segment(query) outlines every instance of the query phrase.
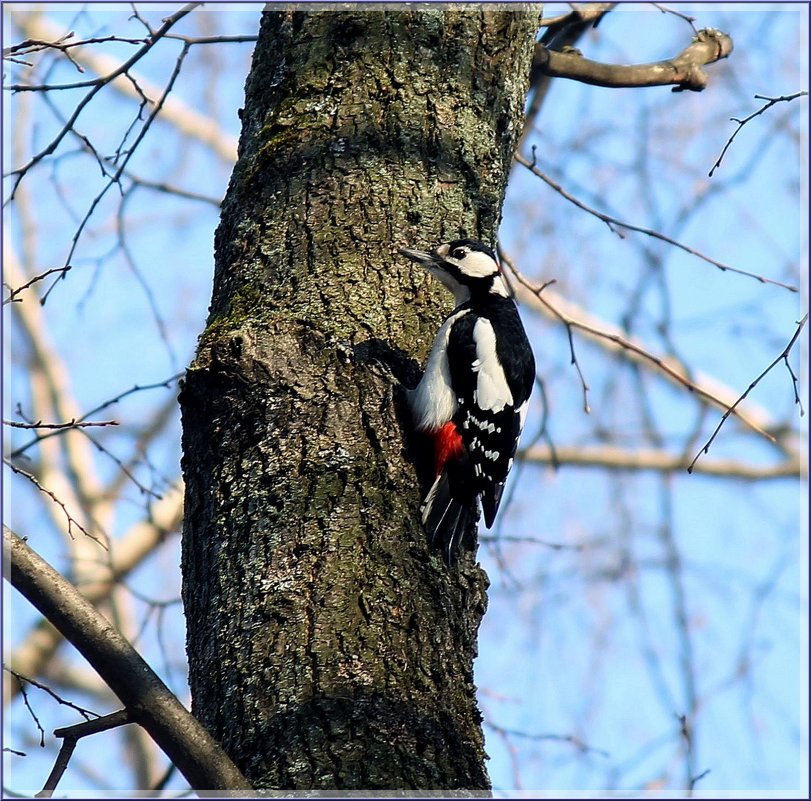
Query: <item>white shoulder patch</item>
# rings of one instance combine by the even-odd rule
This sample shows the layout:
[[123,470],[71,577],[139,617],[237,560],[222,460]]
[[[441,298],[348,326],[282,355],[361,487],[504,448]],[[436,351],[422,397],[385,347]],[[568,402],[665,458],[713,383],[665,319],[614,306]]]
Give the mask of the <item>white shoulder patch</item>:
[[497,355],[495,334],[491,322],[485,318],[479,318],[473,329],[473,335],[476,346],[476,353],[477,357],[472,367],[477,374],[477,386],[474,401],[480,408],[487,411],[498,412],[502,411],[504,407],[513,404],[513,397],[506,379],[505,373]]

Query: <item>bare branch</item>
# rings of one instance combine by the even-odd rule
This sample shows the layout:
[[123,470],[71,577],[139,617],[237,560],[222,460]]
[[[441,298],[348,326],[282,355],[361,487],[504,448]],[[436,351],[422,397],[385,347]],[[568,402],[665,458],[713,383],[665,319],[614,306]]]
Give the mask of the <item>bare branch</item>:
[[589,60],[577,52],[558,52],[549,49],[541,43],[536,44],[533,67],[552,77],[569,78],[593,85],[612,88],[674,85],[673,91],[702,91],[709,80],[701,67],[727,57],[732,52],[733,44],[729,36],[715,29],[707,28],[699,31],[689,46],[673,59],[638,65],[611,65]]
[[538,741],[552,741],[570,744],[583,753],[594,753],[609,759],[610,755],[607,751],[589,745],[576,735],[545,734],[541,733],[536,734],[518,730],[506,728],[495,724],[490,721],[485,721],[485,725],[495,731],[505,735]]
[[[70,249],[65,260],[65,268],[69,265],[78,244],[79,239],[86,225],[92,216],[97,206],[109,189],[114,185],[119,183],[122,172],[156,118],[160,113],[167,98],[171,92],[175,82],[180,73],[182,65],[189,51],[190,46],[186,43],[183,47],[163,93],[141,128],[134,142],[129,148],[119,167],[102,189],[93,200],[73,236]],[[64,274],[53,281],[53,282],[43,295],[40,302],[44,305],[54,287],[64,276]],[[72,131],[72,122],[68,122],[70,126]]]
[[727,151],[735,138],[740,131],[747,123],[767,110],[779,102],[788,102],[798,98],[809,95],[807,91],[803,90],[790,95],[777,97],[768,97],[756,94],[755,93],[754,98],[769,101],[759,109],[742,120],[735,118],[729,120],[738,123],[738,126],[728,140],[707,176],[712,177],[715,171],[720,165]]
[[57,757],[54,766],[41,791],[34,796],[37,798],[50,798],[68,766],[70,759],[79,739],[85,736],[102,732],[135,722],[127,709],[123,709],[94,720],[54,730],[54,735],[64,740]]
[[[161,116],[161,121],[173,125],[179,133],[204,144],[225,164],[232,164],[236,161],[237,139],[225,132],[218,121],[207,116],[177,97],[171,96],[166,100]],[[108,80],[111,88],[125,96],[138,100],[159,96],[163,89],[140,76],[136,76],[130,68],[132,64],[123,65],[114,58],[86,48],[75,52],[73,57],[86,68],[104,77],[97,80]],[[27,34],[47,38],[57,36],[60,29],[58,25],[46,18],[20,15],[9,11],[16,24]],[[175,38],[174,35],[166,34],[164,38]],[[187,41],[188,37],[178,37],[183,41]],[[189,44],[195,44],[195,40],[191,40]]]
[[44,739],[45,733],[38,717],[31,706],[28,697],[23,681],[18,678],[17,679],[18,686],[23,699],[23,702],[30,715],[35,723],[39,732],[40,737],[39,742],[40,747],[44,747],[45,744]]
[[[548,446],[536,445],[518,453],[517,458],[527,461],[555,466],[562,466],[630,471],[654,471],[664,473],[672,473],[687,469],[689,465],[688,457],[656,449],[629,449],[607,445],[595,446],[556,446],[554,452]],[[692,472],[713,477],[752,481],[775,480],[803,477],[807,468],[800,456],[772,465],[755,465],[732,459],[719,459],[700,462]]]
[[[177,531],[183,515],[183,493],[181,485],[177,485],[159,502],[153,505],[148,519],[137,522],[120,538],[110,543],[109,560],[104,564],[105,570],[93,580],[82,579],[82,593],[92,604],[98,604],[109,597],[117,583],[124,579],[152,553],[173,532]],[[50,663],[56,650],[63,641],[61,634],[46,620],[34,626],[12,655],[12,669],[26,675],[38,675]],[[15,689],[10,682],[4,685],[4,702],[9,702],[15,694]]]
[[550,541],[532,537],[526,537],[510,535],[486,535],[479,535],[479,542],[496,543],[502,543],[506,542],[539,545],[555,551],[570,550],[580,552],[584,551],[587,546],[583,544],[570,544]]
[[[547,27],[537,46],[557,51],[572,48],[590,27],[596,28],[603,16],[610,12],[617,4],[612,2],[592,3],[571,6],[572,10],[567,14],[541,21],[541,27]],[[531,99],[525,117],[524,128],[518,148],[533,129],[534,122],[546,97],[552,79],[534,59],[530,73]]]
[[651,5],[658,9],[658,10],[664,14],[672,14],[686,21],[690,26],[695,34],[699,34],[694,24],[696,18],[685,14],[677,10],[656,2],[652,2]]
[[251,790],[250,786],[241,773],[203,727],[180,703],[124,637],[60,574],[39,556],[19,537],[4,525],[3,533],[4,557],[11,566],[10,581],[44,616],[50,620],[90,663],[121,700],[137,722],[141,724],[176,765],[195,789],[222,789]]
[[11,171],[9,176],[15,176],[15,180],[8,200],[13,199],[20,182],[27,172],[43,159],[53,153],[73,126],[82,111],[98,92],[108,83],[120,75],[124,74],[152,48],[177,22],[202,3],[197,2],[186,5],[177,12],[165,20],[162,26],[152,38],[129,59],[120,66],[117,70],[103,78],[94,81],[81,83],[74,86],[92,86],[92,88],[77,105],[64,127],[52,140],[46,147],[34,156],[25,164]]
[[[33,39],[27,39],[22,42],[3,49],[3,58],[7,58],[12,55],[25,55],[50,49],[56,49],[66,54],[69,49],[88,45],[113,42],[132,44],[145,44],[148,40],[144,38],[126,38],[113,35],[101,37],[92,37],[87,39],[72,41],[66,41],[74,36],[74,32],[70,32],[52,41]],[[85,72],[81,65],[77,65],[80,72]]]
[[[695,465],[702,453],[706,454],[727,418],[735,411],[737,407],[759,383],[780,361],[784,361],[789,368],[794,384],[795,402],[799,404],[799,397],[797,393],[797,384],[796,377],[788,364],[787,358],[808,319],[808,313],[806,313],[799,323],[794,334],[784,350],[748,387],[745,391],[724,413],[713,433],[702,449],[698,452],[688,468],[688,473],[692,473]],[[801,414],[804,412],[800,403]]]
[[55,273],[60,273],[63,275],[73,268],[69,265],[63,266],[65,267],[48,269],[42,273],[35,276],[25,283],[13,290],[9,286],[9,295],[3,301],[3,305],[12,302],[20,302],[16,296],[36,283]]
[[[129,395],[139,392],[159,388],[171,388],[172,384],[182,376],[182,373],[178,373],[164,381],[146,385],[136,385],[95,407],[77,419],[77,425],[83,424],[87,418],[117,403]],[[31,447],[44,440],[57,435],[59,431],[50,431],[49,433],[41,434],[16,449],[9,454],[10,458],[17,458]]]
[[533,161],[528,160],[518,152],[514,157],[515,161],[528,169],[553,189],[570,202],[604,222],[612,232],[619,233],[615,231],[614,226],[641,233],[656,239],[663,241],[699,258],[723,271],[728,271],[751,278],[765,284],[772,284],[783,288],[795,293],[799,291],[798,287],[728,265],[713,259],[694,249],[655,230],[624,222],[610,215],[600,212],[574,197],[561,186],[537,167],[534,157],[535,147],[533,147]]
[[212,196],[190,191],[167,183],[162,181],[155,181],[135,175],[129,171],[125,170],[123,174],[136,186],[194,201],[202,202],[217,208],[221,207],[221,199]]

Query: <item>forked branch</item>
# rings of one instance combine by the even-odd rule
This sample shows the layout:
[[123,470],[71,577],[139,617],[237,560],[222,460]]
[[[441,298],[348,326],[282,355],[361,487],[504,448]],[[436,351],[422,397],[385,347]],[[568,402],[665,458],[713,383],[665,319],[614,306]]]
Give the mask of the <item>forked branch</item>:
[[63,739],[63,743],[58,754],[53,768],[47,779],[43,788],[35,797],[40,798],[50,798],[69,764],[70,759],[79,739],[85,736],[106,731],[135,721],[126,708],[114,713],[92,720],[77,724],[73,726],[61,728],[54,731],[55,736]]

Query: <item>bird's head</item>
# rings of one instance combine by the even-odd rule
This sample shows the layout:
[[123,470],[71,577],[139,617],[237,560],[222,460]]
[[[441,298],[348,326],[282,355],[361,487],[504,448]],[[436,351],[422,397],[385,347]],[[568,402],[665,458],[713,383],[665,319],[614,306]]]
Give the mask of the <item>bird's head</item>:
[[453,293],[457,306],[467,301],[474,295],[494,294],[504,297],[508,296],[495,255],[491,248],[476,240],[470,239],[461,239],[442,244],[430,252],[401,248],[399,252],[426,269]]

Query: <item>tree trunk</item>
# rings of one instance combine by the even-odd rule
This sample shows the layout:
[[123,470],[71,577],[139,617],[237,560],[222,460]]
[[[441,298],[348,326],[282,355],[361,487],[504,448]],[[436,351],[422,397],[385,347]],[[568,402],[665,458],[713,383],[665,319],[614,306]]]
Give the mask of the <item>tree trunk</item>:
[[537,6],[467,6],[393,10],[265,11],[247,85],[240,151],[216,235],[216,266],[210,315],[181,394],[186,502],[182,560],[193,710],[258,789],[485,789],[489,786],[472,670],[488,578],[469,555],[450,571],[427,546],[419,521],[420,483],[403,387],[414,387],[435,331],[452,300],[396,252],[402,246],[428,247],[463,235],[493,241],[522,112],[539,15]]

